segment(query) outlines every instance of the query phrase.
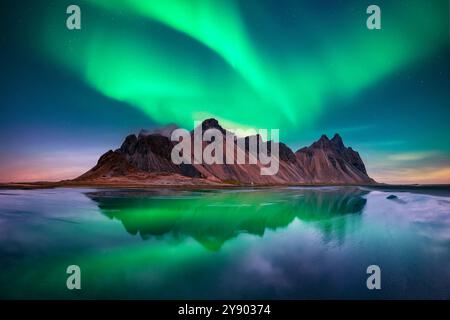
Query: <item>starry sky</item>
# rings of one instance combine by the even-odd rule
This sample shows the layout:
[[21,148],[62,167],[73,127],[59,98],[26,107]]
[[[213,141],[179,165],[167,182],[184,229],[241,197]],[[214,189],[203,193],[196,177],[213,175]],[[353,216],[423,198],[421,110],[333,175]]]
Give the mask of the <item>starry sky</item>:
[[[73,178],[92,167],[103,152],[117,148],[129,133],[173,123],[192,129],[194,122],[215,116],[226,128],[280,128],[280,138],[295,150],[316,140],[323,134],[340,133],[346,144],[359,151],[372,178],[385,183],[450,183],[450,147],[449,143],[450,97],[450,53],[449,0],[424,1],[417,0],[373,1],[350,0],[332,1],[270,0],[148,0],[25,0],[17,1],[8,0],[0,2],[0,80],[0,182],[45,180],[50,181]],[[382,30],[368,30],[366,8],[371,4],[379,4],[382,14]],[[76,3],[81,9],[81,30],[67,30],[66,25],[66,7]]]

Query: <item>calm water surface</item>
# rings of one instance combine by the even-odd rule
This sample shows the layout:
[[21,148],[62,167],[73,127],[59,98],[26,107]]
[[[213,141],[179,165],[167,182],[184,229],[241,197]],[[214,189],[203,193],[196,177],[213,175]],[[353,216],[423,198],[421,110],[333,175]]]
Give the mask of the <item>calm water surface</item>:
[[[320,188],[293,188],[242,190],[162,191],[102,189],[0,190],[0,298],[203,298],[263,299],[332,298],[450,298],[450,195],[431,195],[408,192],[391,192],[353,187],[324,187]],[[366,288],[366,268],[373,264],[380,265],[382,276],[382,290],[371,291]],[[66,267],[73,264],[81,266],[82,290],[69,291],[66,287]],[[393,193],[398,199],[386,199]]]

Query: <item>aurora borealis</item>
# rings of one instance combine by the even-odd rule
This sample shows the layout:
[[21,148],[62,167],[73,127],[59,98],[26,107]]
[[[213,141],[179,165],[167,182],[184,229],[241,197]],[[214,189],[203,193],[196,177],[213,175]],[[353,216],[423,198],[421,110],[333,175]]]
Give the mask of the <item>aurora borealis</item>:
[[[0,181],[51,180],[74,177],[91,167],[102,152],[117,147],[127,133],[171,123],[190,128],[194,121],[214,116],[227,127],[280,128],[281,139],[294,149],[310,143],[324,133],[331,135],[338,131],[347,143],[360,152],[372,177],[381,182],[406,183],[450,183],[450,157],[448,120],[450,116],[449,1],[375,1],[382,9],[382,30],[368,30],[365,26],[367,1],[279,1],[271,0],[247,1],[167,0],[163,1],[119,0],[43,1],[7,1],[1,4],[2,32],[1,40],[2,96]],[[79,4],[82,14],[82,30],[65,29],[66,7],[70,4]]]

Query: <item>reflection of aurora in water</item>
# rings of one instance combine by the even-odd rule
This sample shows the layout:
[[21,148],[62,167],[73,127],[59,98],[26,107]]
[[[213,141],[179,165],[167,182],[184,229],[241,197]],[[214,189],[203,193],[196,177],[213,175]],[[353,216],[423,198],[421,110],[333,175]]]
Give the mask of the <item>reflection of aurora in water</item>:
[[[449,234],[450,226],[449,196],[380,189],[367,192],[355,187],[325,187],[243,190],[161,191],[56,188],[41,190],[5,190],[0,195],[0,298],[75,298],[226,299],[355,298],[362,299],[385,298],[449,298],[450,260]],[[366,289],[366,267],[377,263],[383,270],[383,291],[375,293]],[[66,267],[72,264],[78,264],[82,271],[82,290],[75,292],[66,289]],[[385,199],[391,194],[397,195],[402,202]]]
[[369,193],[356,188],[326,190],[320,189],[255,190],[248,192],[186,192],[176,197],[156,192],[136,191],[112,192],[103,191],[86,194],[97,203],[103,214],[109,217],[121,221],[127,231],[134,235],[138,234],[144,239],[154,236],[170,235],[177,239],[183,239],[187,236],[192,237],[208,249],[217,250],[227,241],[242,233],[246,233],[263,236],[266,229],[284,228],[297,218],[304,222],[313,224],[323,232],[325,239],[332,237],[342,240],[347,230],[347,219],[333,219],[348,214],[361,214],[367,200],[361,196]]

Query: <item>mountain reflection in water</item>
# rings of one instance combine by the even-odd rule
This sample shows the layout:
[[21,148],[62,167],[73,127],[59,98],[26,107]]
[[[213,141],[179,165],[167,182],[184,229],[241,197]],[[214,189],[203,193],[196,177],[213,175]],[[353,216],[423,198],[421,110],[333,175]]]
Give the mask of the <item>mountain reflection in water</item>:
[[[446,190],[376,188],[365,192],[363,187],[313,187],[203,190],[84,189],[68,188],[25,190],[4,190],[0,196],[0,298],[55,299],[349,299],[450,299],[450,198]],[[79,265],[82,271],[82,290],[66,290],[67,270],[68,265]],[[382,269],[382,290],[367,290],[367,267],[376,264]]]
[[339,243],[344,241],[346,232],[357,226],[358,219],[341,219],[347,215],[360,215],[366,204],[364,196],[370,192],[356,188],[305,188],[265,189],[248,190],[244,192],[228,191],[177,191],[175,195],[170,190],[160,191],[126,190],[119,191],[99,191],[85,194],[96,203],[103,214],[110,218],[119,220],[129,234],[135,235],[139,234],[143,239],[168,235],[180,241],[187,237],[192,237],[206,248],[215,251],[220,249],[224,243],[242,233],[246,233],[263,236],[267,229],[285,228],[297,218],[302,222],[312,224],[322,233],[324,242],[335,240]]

